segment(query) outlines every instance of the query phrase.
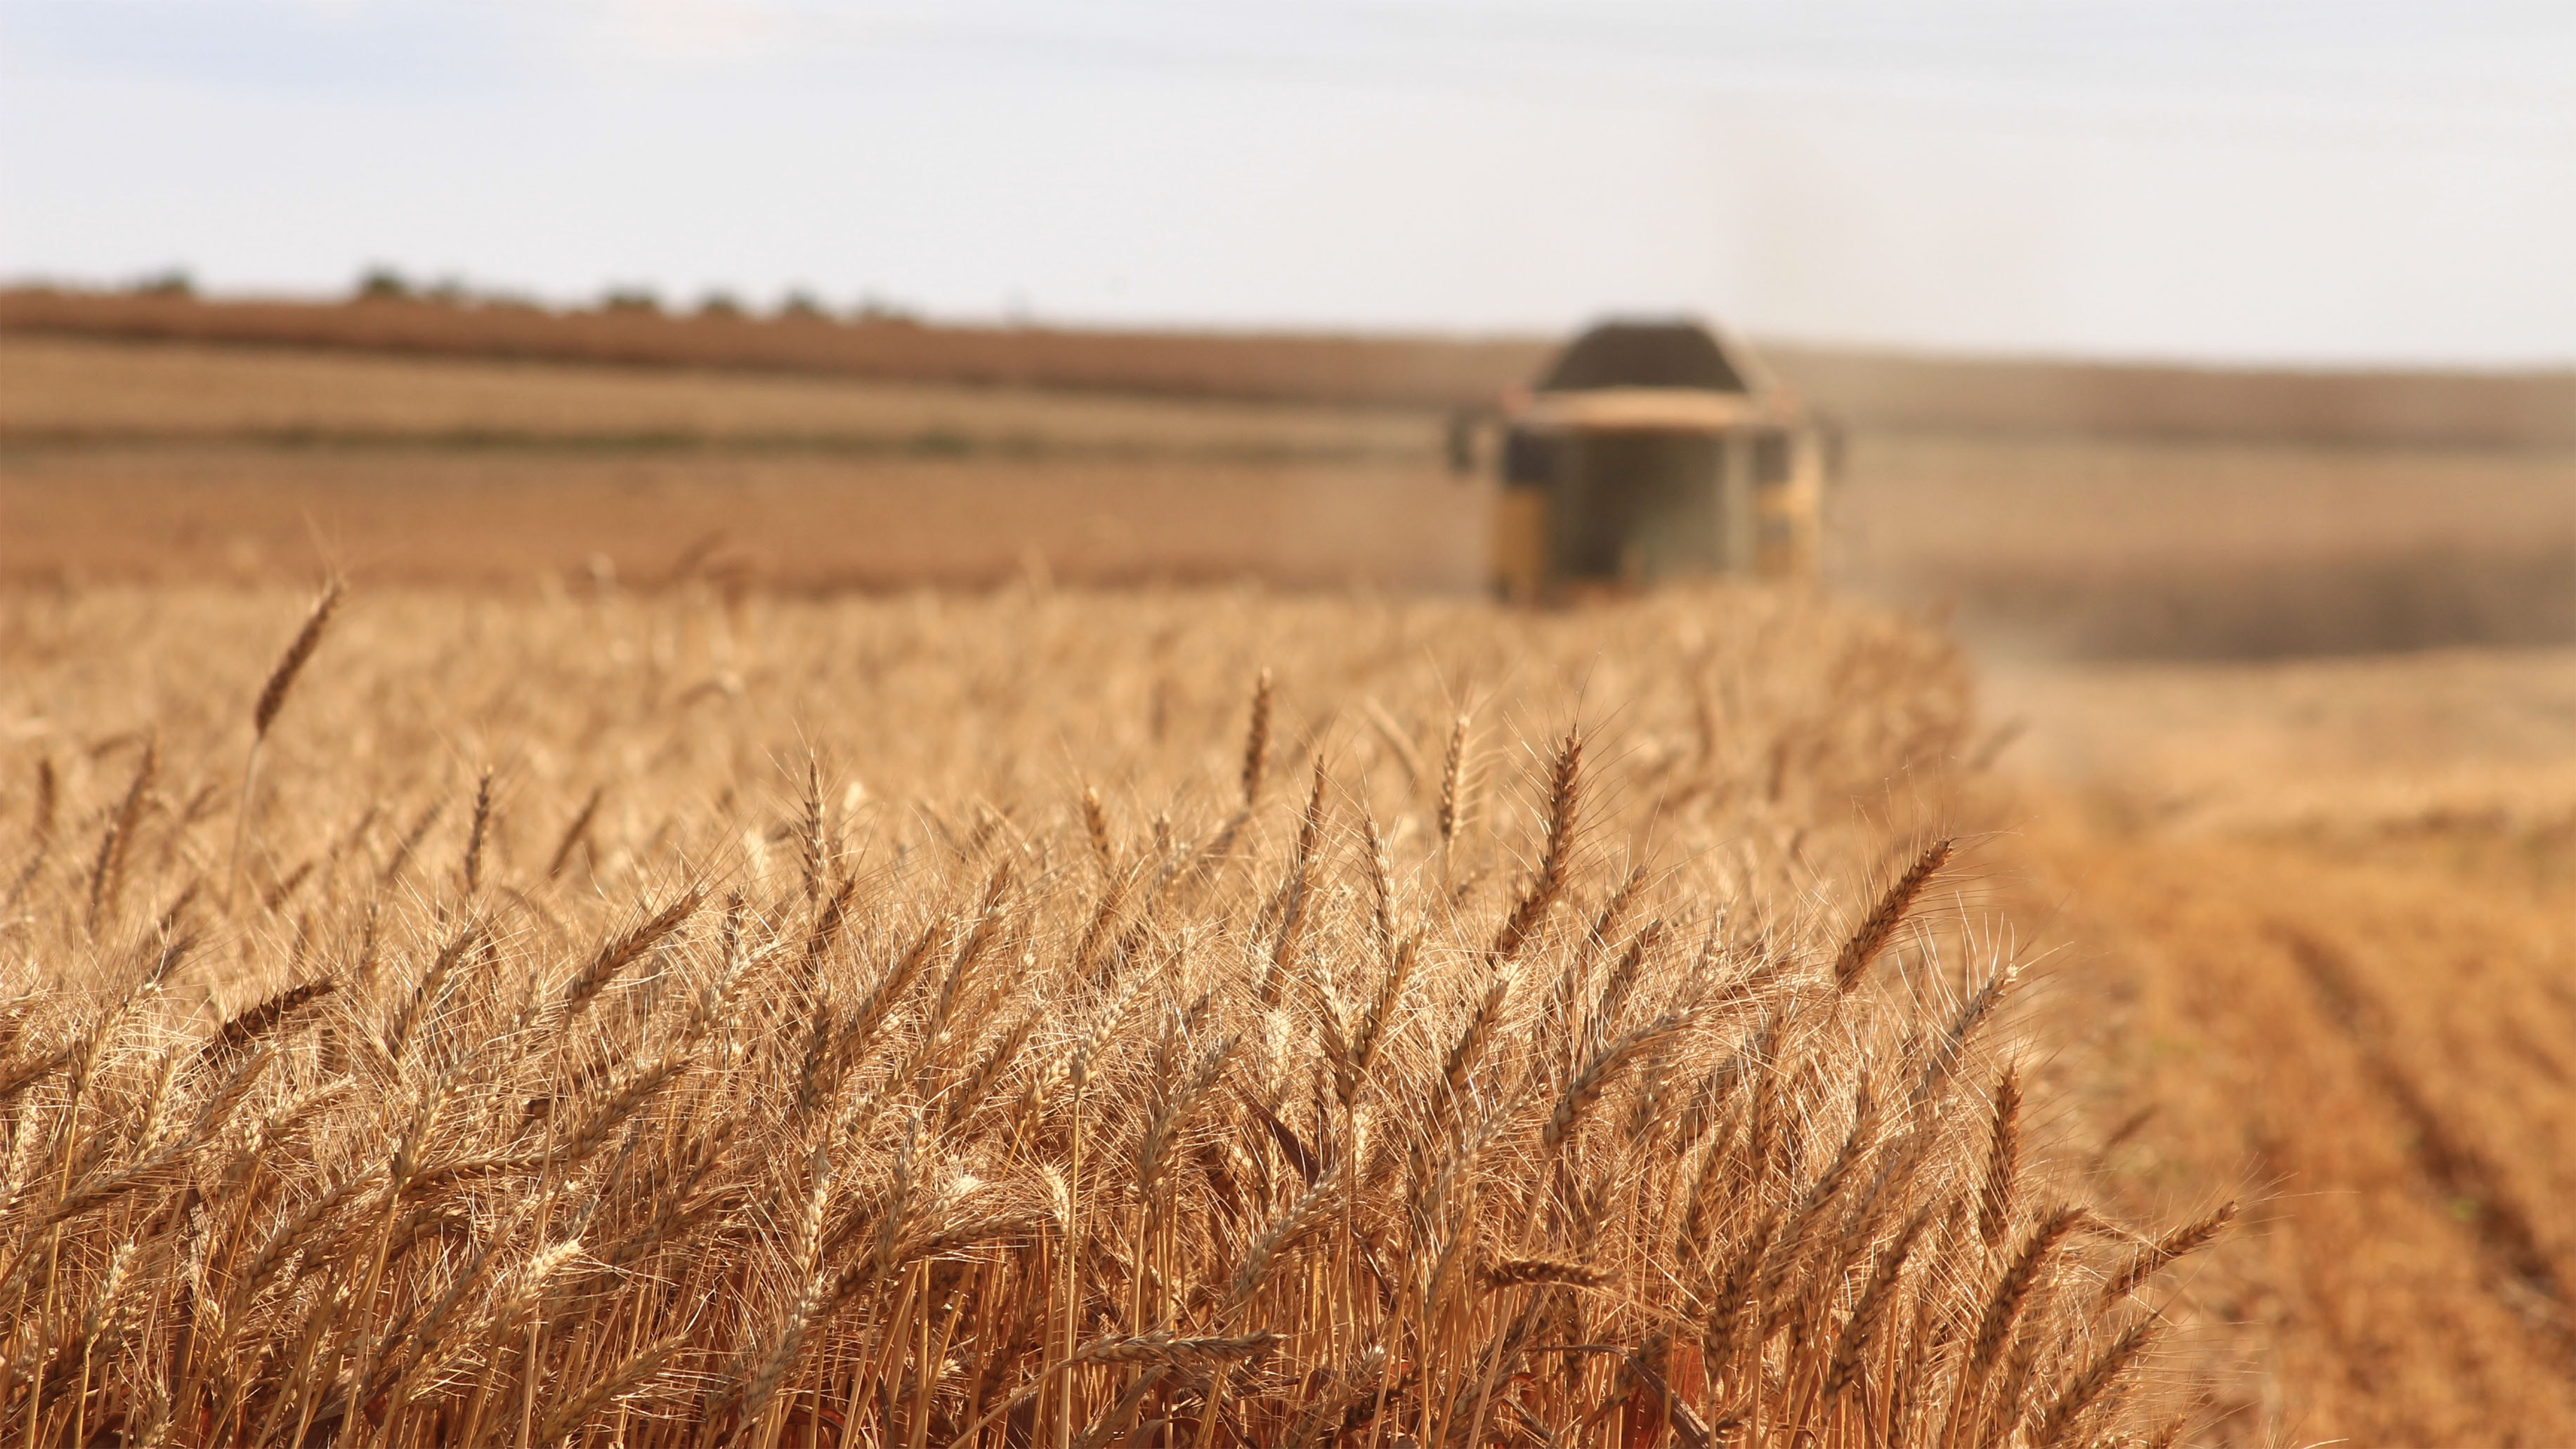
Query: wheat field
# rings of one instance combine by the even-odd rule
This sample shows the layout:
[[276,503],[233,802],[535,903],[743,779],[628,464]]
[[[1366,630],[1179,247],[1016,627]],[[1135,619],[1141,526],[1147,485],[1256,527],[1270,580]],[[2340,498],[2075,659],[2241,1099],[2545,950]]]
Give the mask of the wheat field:
[[2173,1442],[2205,1395],[2166,1350],[2195,1320],[2170,1264],[2222,1234],[2231,1203],[2127,1216],[2050,1158],[2051,1102],[2018,1001],[2029,961],[1979,910],[1977,841],[1992,813],[1967,667],[1937,635],[1871,611],[1757,589],[1675,594],[1558,616],[1441,601],[1049,590],[805,601],[687,584],[656,591],[19,590],[0,598],[0,1368],[0,1423],[17,1443],[441,1445],[2039,1445]]

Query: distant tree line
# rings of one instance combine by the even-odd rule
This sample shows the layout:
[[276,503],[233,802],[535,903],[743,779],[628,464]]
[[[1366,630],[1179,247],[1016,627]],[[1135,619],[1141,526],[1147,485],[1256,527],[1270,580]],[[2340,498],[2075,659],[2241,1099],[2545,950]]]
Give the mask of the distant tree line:
[[[476,290],[452,275],[429,283],[416,281],[391,266],[374,265],[361,272],[350,299],[355,302],[398,301],[459,305],[538,308],[538,304],[522,295]],[[701,295],[692,308],[674,308],[649,284],[614,284],[604,289],[591,309],[605,313],[695,316],[714,319],[749,319],[757,312],[732,291],[717,287]],[[915,310],[869,294],[847,309],[837,310],[808,289],[794,288],[785,293],[767,315],[779,319],[881,323],[918,322]],[[138,285],[136,291],[165,295],[192,293],[185,273],[175,271],[152,286]]]

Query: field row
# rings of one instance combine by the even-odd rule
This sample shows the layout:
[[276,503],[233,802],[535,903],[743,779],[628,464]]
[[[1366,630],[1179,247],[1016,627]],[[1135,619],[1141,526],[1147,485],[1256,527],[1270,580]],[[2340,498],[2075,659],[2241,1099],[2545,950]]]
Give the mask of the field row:
[[1427,462],[1438,456],[1442,423],[1437,412],[1166,399],[808,376],[126,343],[0,334],[0,441],[18,448],[233,442],[254,445],[641,449],[685,447],[1062,455]]

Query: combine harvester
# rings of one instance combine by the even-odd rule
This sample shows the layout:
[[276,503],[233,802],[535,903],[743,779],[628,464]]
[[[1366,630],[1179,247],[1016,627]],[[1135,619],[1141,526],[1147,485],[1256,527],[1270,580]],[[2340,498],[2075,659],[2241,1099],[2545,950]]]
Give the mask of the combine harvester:
[[[1557,357],[1535,389],[1507,393],[1499,413],[1501,494],[1496,516],[1495,583],[1505,597],[1521,601],[1561,600],[1673,579],[1725,576],[1808,580],[1817,572],[1820,495],[1826,471],[1825,434],[1791,389],[1776,384],[1748,349],[1688,321],[1611,321],[1587,330]],[[1452,467],[1473,472],[1490,417],[1460,419],[1452,438]]]

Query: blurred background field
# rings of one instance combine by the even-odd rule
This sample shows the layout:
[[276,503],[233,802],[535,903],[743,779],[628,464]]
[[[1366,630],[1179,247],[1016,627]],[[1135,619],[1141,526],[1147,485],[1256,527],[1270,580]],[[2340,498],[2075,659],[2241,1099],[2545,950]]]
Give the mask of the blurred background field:
[[[1542,344],[1106,335],[806,322],[722,324],[750,334],[920,338],[872,365],[919,369],[913,381],[855,375],[794,354],[762,370],[687,364],[697,320],[607,316],[647,360],[616,363],[469,357],[464,349],[319,350],[316,335],[359,331],[373,312],[473,314],[407,303],[251,310],[159,301],[160,334],[138,337],[115,311],[20,294],[0,311],[0,483],[15,525],[0,542],[0,573],[18,577],[242,577],[320,555],[410,581],[520,579],[609,568],[651,580],[686,563],[790,588],[992,583],[1035,567],[1068,582],[1208,581],[1249,574],[1284,583],[1473,590],[1484,583],[1492,483],[1446,472],[1443,406],[1481,402],[1530,374]],[[2576,439],[2565,432],[2576,384],[2547,374],[2455,378],[2404,408],[2404,377],[2165,372],[2188,383],[2157,391],[2133,371],[1809,358],[1837,442],[1825,561],[1833,585],[1950,618],[1990,649],[2092,657],[2225,657],[2576,641]],[[594,318],[535,315],[512,321],[529,352],[579,355]],[[1050,386],[956,376],[952,345],[993,377],[1040,378]],[[1091,342],[1118,366],[1069,367]]]

